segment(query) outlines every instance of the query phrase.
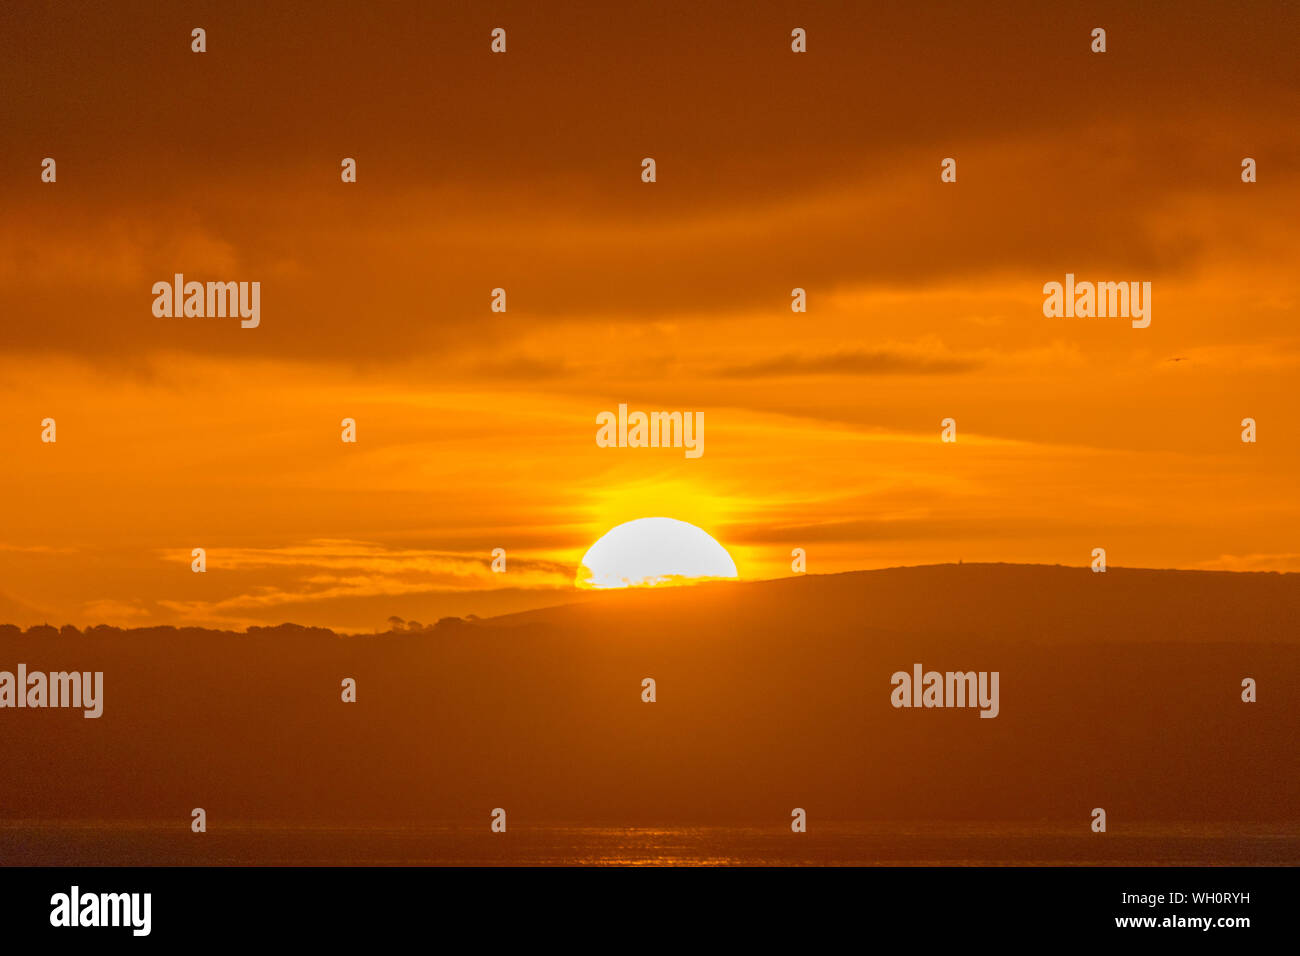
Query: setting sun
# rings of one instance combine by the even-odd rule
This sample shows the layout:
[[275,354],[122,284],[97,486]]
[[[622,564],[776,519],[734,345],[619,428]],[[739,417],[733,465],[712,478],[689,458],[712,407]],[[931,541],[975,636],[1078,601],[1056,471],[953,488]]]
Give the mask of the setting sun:
[[630,521],[615,527],[602,536],[584,555],[575,582],[579,587],[600,589],[673,585],[711,579],[738,577],[736,566],[728,552],[711,536],[699,528],[686,522],[664,517],[651,517]]

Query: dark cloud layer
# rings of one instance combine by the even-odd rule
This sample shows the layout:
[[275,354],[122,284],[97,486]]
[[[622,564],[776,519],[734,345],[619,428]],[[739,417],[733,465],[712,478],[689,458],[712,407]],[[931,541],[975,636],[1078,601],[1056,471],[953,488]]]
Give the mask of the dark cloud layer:
[[[1236,242],[1230,222],[1177,226],[1187,199],[1233,189],[1242,153],[1266,154],[1260,189],[1236,201],[1262,237],[1287,228],[1280,197],[1297,195],[1295,6],[1254,4],[1248,16],[1217,4],[1093,5],[1075,10],[1026,2],[983,9],[962,4],[887,9],[866,5],[527,5],[181,4],[7,5],[0,40],[0,87],[7,91],[0,174],[11,186],[0,241],[10,266],[0,271],[0,309],[23,320],[5,325],[0,349],[127,354],[160,348],[243,356],[348,360],[438,353],[507,343],[537,321],[630,321],[782,309],[790,288],[927,287],[944,281],[976,286],[1006,272],[1035,277],[1073,268],[1120,268],[1145,274],[1190,273]],[[154,320],[149,286],[179,271],[196,278],[261,280],[266,322],[252,338],[215,322]],[[959,186],[937,185],[939,158],[959,157]],[[1088,30],[1099,23],[1110,29],[1110,53],[1089,53]],[[489,289],[510,290],[510,315],[487,313]],[[338,183],[340,157],[359,158],[359,184]],[[509,29],[509,54],[488,54],[488,30]],[[791,26],[809,29],[809,54],[788,52]],[[59,184],[39,183],[39,160],[58,158]],[[208,29],[209,52],[189,52],[189,29]],[[658,159],[659,182],[639,182],[640,158]]]

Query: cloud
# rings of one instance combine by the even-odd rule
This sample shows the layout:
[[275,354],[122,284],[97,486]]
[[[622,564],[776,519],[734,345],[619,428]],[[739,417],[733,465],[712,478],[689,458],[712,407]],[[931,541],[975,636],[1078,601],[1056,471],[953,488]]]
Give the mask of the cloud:
[[516,382],[529,382],[554,380],[563,378],[573,371],[568,361],[562,358],[525,355],[517,355],[476,362],[470,366],[470,378],[501,378]]
[[979,360],[937,356],[891,348],[854,350],[816,355],[787,354],[743,365],[726,367],[720,370],[719,375],[732,378],[754,378],[817,375],[894,375],[898,374],[927,375],[957,374],[978,369],[983,363]]
[[82,618],[91,622],[117,626],[132,626],[146,623],[155,613],[137,600],[122,600],[109,598],[88,601],[84,604]]
[[[209,548],[207,554],[209,572],[233,575],[236,582],[275,580],[274,584],[258,584],[217,599],[162,599],[156,603],[186,622],[245,626],[270,609],[298,605],[327,606],[332,602],[351,599],[510,589],[537,590],[572,590],[575,568],[555,561],[507,554],[507,572],[492,572],[490,554],[474,555],[413,548],[391,548],[375,543],[342,539],[317,539],[297,545],[269,548]],[[163,556],[177,562],[190,560],[190,552],[166,551]]]
[[1300,553],[1289,552],[1287,553],[1257,553],[1241,555],[1229,554],[1221,554],[1217,558],[1200,562],[1195,567],[1208,570],[1247,571],[1269,571],[1300,572]]
[[[230,571],[272,568],[292,568],[365,571],[374,576],[369,580],[382,580],[385,575],[403,575],[418,574],[427,578],[424,589],[437,590],[428,583],[439,577],[455,579],[457,584],[463,586],[465,578],[479,578],[498,586],[501,579],[490,570],[491,554],[478,555],[411,548],[391,548],[375,543],[342,539],[316,539],[302,544],[271,548],[210,548],[207,552],[208,563]],[[552,561],[532,559],[521,556],[508,561],[511,572],[525,572],[542,581],[567,574],[571,582],[573,568]],[[176,560],[190,562],[190,552],[167,551],[162,554]],[[511,578],[511,586],[525,586],[525,581]]]
[[[1068,270],[1158,279],[1218,271],[1250,258],[1279,267],[1293,260],[1298,246],[1286,212],[1296,201],[1295,187],[1283,181],[1269,186],[1271,203],[1223,202],[1217,152],[1204,143],[1183,143],[1171,122],[1156,129],[1123,117],[1110,125],[1079,121],[1064,129],[974,133],[962,146],[960,181],[946,188],[937,182],[936,144],[909,146],[827,181],[808,156],[782,175],[798,188],[750,192],[726,181],[706,190],[695,178],[674,187],[694,200],[636,200],[596,168],[575,168],[576,183],[555,191],[540,183],[497,185],[466,179],[435,182],[419,174],[400,178],[342,215],[320,199],[320,185],[291,175],[273,191],[257,182],[215,181],[200,196],[111,193],[115,202],[53,210],[44,196],[16,198],[0,235],[0,310],[43,317],[7,328],[5,350],[128,355],[157,350],[244,357],[250,352],[356,364],[421,355],[437,358],[508,349],[524,336],[539,340],[534,353],[469,366],[470,374],[556,380],[566,373],[544,331],[565,325],[630,327],[664,319],[700,324],[765,311],[766,332],[785,318],[793,286],[810,290],[809,326],[824,321],[815,304],[844,289],[923,291],[958,286],[971,293],[1020,284],[1012,316],[1041,305],[1041,283]],[[151,285],[178,272],[193,278],[261,281],[263,323],[254,333],[217,320],[153,318]],[[1167,150],[1186,146],[1199,177],[1166,175]],[[1218,115],[1200,115],[1193,124],[1215,129],[1214,141],[1249,134]],[[510,312],[489,313],[489,290],[507,288]],[[1089,143],[1089,150],[1061,152],[1062,139]],[[1119,155],[1098,168],[1098,151]],[[593,193],[609,197],[604,206],[588,203]]]

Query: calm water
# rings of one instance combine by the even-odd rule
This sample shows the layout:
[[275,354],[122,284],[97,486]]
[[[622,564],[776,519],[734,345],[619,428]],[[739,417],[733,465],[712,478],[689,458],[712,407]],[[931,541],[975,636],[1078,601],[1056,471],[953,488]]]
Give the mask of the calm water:
[[1300,864],[1300,825],[1145,827],[1101,835],[1056,827],[892,824],[812,827],[807,834],[793,834],[786,828],[513,826],[506,835],[449,826],[401,827],[335,827],[264,824],[213,827],[205,834],[192,834],[187,826],[109,823],[51,824],[0,821],[0,865],[680,865],[1159,865]]

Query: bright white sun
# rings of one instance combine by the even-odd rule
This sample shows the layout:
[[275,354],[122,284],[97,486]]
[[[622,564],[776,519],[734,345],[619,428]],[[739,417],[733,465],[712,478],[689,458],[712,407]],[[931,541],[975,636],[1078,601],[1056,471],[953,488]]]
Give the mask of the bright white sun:
[[735,563],[725,549],[711,536],[694,525],[667,517],[651,517],[630,521],[615,527],[602,536],[584,555],[575,582],[578,587],[600,589],[667,585],[698,582],[703,579],[734,578],[738,576]]

